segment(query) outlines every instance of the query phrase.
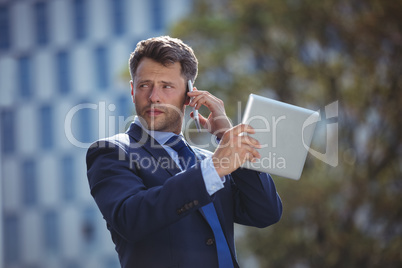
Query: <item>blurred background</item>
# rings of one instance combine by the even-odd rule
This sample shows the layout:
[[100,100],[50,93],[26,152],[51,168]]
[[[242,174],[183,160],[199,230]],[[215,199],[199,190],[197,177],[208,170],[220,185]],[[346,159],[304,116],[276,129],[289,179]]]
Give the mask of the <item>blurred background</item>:
[[[383,0],[246,0],[153,0],[149,1],[127,0],[0,0],[0,195],[0,247],[0,266],[37,268],[48,267],[120,267],[104,221],[89,193],[86,176],[85,150],[93,140],[124,131],[132,118],[134,110],[130,97],[127,63],[129,55],[139,40],[165,34],[180,38],[192,46],[200,62],[197,88],[211,91],[225,102],[226,111],[236,125],[239,121],[249,94],[254,93],[322,112],[313,142],[314,155],[309,153],[301,179],[297,181],[273,177],[285,208],[280,223],[264,229],[236,226],[237,254],[242,267],[316,268],[329,267],[402,267],[402,89],[402,2]],[[207,139],[192,132],[195,139]]]

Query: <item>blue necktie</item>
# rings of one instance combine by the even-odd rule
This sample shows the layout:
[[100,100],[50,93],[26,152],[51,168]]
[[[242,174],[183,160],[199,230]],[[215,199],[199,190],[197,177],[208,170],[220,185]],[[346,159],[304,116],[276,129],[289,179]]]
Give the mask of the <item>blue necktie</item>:
[[[213,203],[212,202],[208,204],[201,208],[214,234],[217,251],[218,259],[220,268],[228,268],[233,266],[231,255],[227,242],[225,238]],[[178,154],[180,164],[183,170],[188,168],[196,163],[196,159],[194,154],[189,148],[180,136],[175,135],[168,140],[165,144],[175,150]]]

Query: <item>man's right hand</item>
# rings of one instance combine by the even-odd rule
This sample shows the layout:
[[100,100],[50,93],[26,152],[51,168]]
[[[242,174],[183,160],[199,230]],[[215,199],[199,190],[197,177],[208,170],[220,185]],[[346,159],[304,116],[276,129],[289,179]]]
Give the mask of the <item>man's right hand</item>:
[[258,158],[262,157],[257,150],[261,147],[260,143],[255,139],[248,135],[240,135],[241,133],[248,134],[253,134],[255,133],[254,129],[250,126],[245,124],[240,124],[232,128],[231,128],[224,133],[222,137],[218,147],[215,151],[212,157],[213,163],[216,170],[219,176],[222,177],[231,173],[240,167],[246,160],[253,162]]

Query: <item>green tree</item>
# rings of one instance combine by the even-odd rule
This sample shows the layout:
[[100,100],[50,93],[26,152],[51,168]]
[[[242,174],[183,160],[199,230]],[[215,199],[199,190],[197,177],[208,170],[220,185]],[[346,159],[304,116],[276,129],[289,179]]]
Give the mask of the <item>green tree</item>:
[[[238,241],[240,260],[247,255],[253,255],[263,267],[402,267],[402,126],[401,122],[402,90],[402,2],[385,0],[291,0],[287,1],[279,0],[200,0],[195,2],[193,13],[172,28],[171,34],[184,40],[193,47],[200,61],[200,73],[195,85],[199,88],[209,90],[224,100],[228,114],[236,121],[237,101],[245,101],[251,92],[271,97],[293,104],[314,109],[322,108],[331,102],[338,101],[339,149],[339,166],[331,167],[309,155],[300,182],[275,177],[276,184],[284,204],[284,213],[280,223],[265,229],[247,228],[242,240]],[[325,110],[320,109],[325,119]]]

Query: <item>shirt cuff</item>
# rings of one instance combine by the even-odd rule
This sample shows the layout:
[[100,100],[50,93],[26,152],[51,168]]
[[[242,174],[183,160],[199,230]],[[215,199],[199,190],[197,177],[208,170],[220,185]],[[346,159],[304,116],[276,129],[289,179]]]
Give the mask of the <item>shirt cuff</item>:
[[201,163],[201,169],[203,177],[207,192],[212,196],[215,193],[219,190],[223,188],[224,188],[225,177],[220,178],[213,164],[212,159],[211,157],[204,159]]

